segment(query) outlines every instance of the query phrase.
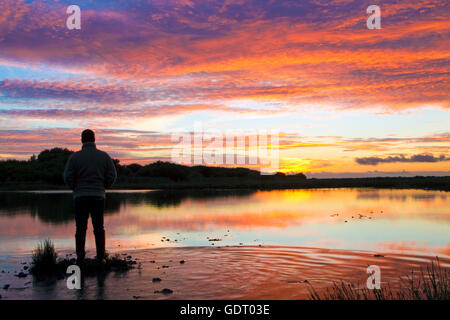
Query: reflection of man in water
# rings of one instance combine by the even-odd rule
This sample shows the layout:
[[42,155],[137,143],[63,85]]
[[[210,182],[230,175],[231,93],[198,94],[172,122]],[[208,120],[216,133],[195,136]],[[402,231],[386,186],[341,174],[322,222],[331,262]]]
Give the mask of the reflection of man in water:
[[105,263],[105,232],[103,222],[105,195],[105,189],[111,187],[116,178],[116,172],[114,164],[112,160],[106,152],[101,151],[96,148],[95,139],[95,133],[91,130],[87,129],[82,132],[81,139],[83,144],[81,150],[71,155],[66,165],[64,175],[64,181],[73,191],[75,211],[76,228],[76,232],[75,236],[76,244],[77,264],[83,264],[85,256],[85,243],[88,220],[90,213],[92,221],[95,237],[97,256],[98,261],[103,264]]

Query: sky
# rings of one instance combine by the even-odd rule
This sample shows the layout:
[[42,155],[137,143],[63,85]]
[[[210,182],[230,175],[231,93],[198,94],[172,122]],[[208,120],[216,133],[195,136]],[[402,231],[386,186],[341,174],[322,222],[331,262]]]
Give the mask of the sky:
[[[196,123],[201,123],[204,132],[248,132],[276,130],[279,134],[279,171],[287,173],[304,172],[310,177],[338,177],[418,175],[450,175],[450,105],[449,101],[450,43],[449,1],[343,0],[225,0],[221,1],[167,0],[128,1],[72,0],[48,1],[0,0],[0,159],[27,159],[45,149],[57,147],[80,149],[80,132],[89,127],[96,132],[98,147],[124,163],[148,163],[159,160],[170,161],[175,142],[172,135],[193,132]],[[68,5],[78,5],[81,10],[81,30],[69,30],[66,25]],[[375,3],[381,8],[381,29],[368,30],[366,8]]]

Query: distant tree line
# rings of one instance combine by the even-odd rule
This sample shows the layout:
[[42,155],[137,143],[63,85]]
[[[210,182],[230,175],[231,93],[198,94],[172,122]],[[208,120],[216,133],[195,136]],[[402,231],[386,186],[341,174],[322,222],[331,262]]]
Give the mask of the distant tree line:
[[28,161],[14,160],[8,160],[0,161],[0,179],[1,183],[28,182],[44,182],[48,184],[61,185],[64,183],[62,174],[66,163],[68,159],[73,152],[67,149],[55,148],[50,150],[45,150],[39,153],[37,157],[34,154]]
[[[211,178],[230,178],[257,179],[261,177],[260,172],[246,168],[229,168],[219,167],[197,166],[189,167],[168,162],[158,161],[150,164],[144,165],[137,164],[121,165],[118,159],[113,159],[118,175],[118,182],[123,181],[127,182],[147,180],[154,178],[161,178],[175,182],[194,181],[198,179]],[[41,151],[38,156],[33,155],[29,160],[6,160],[0,161],[0,184],[27,183],[31,182],[35,183],[39,182],[51,185],[63,186],[63,172],[67,161],[73,151],[67,149],[57,148],[52,148],[54,149]],[[295,175],[286,177],[300,179],[307,179],[304,174],[300,173]],[[277,179],[283,179],[287,176],[282,173],[277,173],[271,177]]]

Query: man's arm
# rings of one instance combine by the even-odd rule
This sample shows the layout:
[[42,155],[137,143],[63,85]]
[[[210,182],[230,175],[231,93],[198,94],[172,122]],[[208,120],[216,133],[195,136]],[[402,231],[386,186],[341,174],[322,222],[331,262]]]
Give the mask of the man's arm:
[[76,173],[73,161],[73,155],[71,155],[68,160],[65,167],[64,174],[64,182],[70,189],[74,190],[76,185]]
[[104,181],[105,183],[105,188],[110,188],[114,183],[116,179],[117,175],[114,163],[113,162],[109,155],[106,154],[107,158],[106,164],[105,177]]

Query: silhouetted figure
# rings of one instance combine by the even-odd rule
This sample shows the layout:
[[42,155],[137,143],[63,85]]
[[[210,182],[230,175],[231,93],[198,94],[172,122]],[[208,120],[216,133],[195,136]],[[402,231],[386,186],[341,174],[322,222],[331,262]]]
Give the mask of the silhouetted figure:
[[64,178],[65,183],[73,190],[75,212],[76,228],[75,240],[76,244],[77,264],[83,264],[85,256],[85,242],[88,219],[90,213],[92,221],[95,237],[97,258],[101,263],[105,263],[105,240],[104,219],[105,189],[112,186],[117,176],[114,164],[109,155],[105,152],[98,150],[95,143],[95,133],[91,130],[87,129],[82,132],[81,139],[83,144],[81,150],[72,154],[69,159],[65,167]]

